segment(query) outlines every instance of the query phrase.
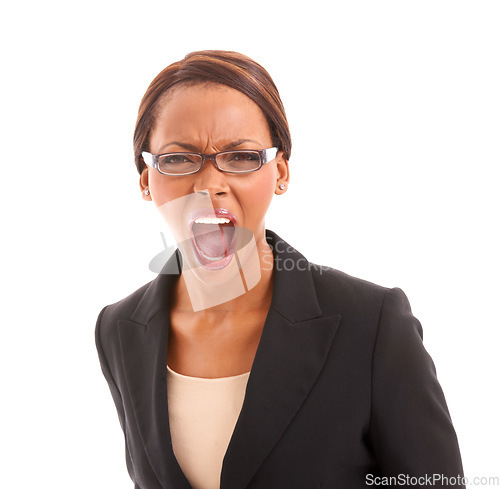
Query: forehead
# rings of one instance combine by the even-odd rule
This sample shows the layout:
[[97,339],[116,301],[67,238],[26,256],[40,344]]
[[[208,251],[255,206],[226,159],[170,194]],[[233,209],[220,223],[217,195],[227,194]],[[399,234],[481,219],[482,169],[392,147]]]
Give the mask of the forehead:
[[271,137],[267,120],[259,106],[244,94],[230,87],[217,84],[182,86],[175,87],[168,92],[161,101],[156,112],[156,120],[150,136],[151,151],[157,151],[172,141],[179,141],[202,147],[210,146],[217,147],[241,139],[253,139],[261,142],[263,147],[271,143]]

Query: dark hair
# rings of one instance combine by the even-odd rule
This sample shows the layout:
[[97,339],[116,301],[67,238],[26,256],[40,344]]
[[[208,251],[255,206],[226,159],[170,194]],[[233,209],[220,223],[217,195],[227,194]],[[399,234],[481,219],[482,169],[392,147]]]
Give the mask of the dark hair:
[[189,53],[184,59],[168,66],[157,75],[146,91],[140,104],[133,138],[135,162],[140,174],[145,167],[141,152],[149,150],[149,136],[155,122],[157,105],[164,94],[173,86],[182,83],[196,84],[201,83],[216,83],[226,85],[239,91],[246,95],[260,107],[268,122],[273,144],[283,151],[286,159],[290,159],[291,147],[291,138],[285,111],[278,91],[268,72],[260,65],[247,56],[231,51],[208,50]]

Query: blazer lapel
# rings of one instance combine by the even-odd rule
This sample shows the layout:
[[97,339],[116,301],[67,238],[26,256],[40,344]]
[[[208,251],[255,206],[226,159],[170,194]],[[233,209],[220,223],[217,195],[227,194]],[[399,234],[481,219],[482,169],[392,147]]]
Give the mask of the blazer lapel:
[[292,324],[271,310],[261,341],[248,382],[244,403],[225,457],[221,477],[221,489],[243,489],[248,485],[257,470],[279,439],[307,396],[322,367],[338,324],[339,318],[323,318]]
[[318,305],[310,265],[303,256],[284,242],[274,233],[267,231],[268,241],[273,248],[275,259],[273,298],[249,377],[243,406],[225,456],[221,476],[221,489],[244,489],[286,429],[310,391],[323,366],[341,319],[340,315],[324,317]]
[[[164,489],[192,489],[174,455],[171,441],[168,412],[166,371],[168,336],[170,317],[168,306],[170,294],[178,277],[178,273],[161,274],[152,282],[132,315],[131,320],[122,320],[118,322],[118,328],[125,376],[136,422],[146,454],[159,482]],[[163,270],[175,268],[177,251],[170,259]]]

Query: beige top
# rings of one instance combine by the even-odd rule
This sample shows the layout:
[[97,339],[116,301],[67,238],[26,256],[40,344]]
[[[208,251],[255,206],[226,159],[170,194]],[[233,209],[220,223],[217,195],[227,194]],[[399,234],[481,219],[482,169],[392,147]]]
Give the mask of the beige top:
[[193,489],[219,489],[222,464],[225,454],[243,403],[246,387],[250,372],[235,376],[219,378],[204,378],[185,376],[173,371],[167,365],[168,414],[174,454],[182,470]]

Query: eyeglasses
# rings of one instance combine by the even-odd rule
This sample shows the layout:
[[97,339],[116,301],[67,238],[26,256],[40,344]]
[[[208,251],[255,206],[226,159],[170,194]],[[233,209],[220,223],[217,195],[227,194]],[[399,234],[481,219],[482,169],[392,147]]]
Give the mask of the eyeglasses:
[[142,156],[147,164],[165,175],[179,176],[193,174],[199,172],[202,168],[206,159],[212,160],[218,169],[223,172],[234,173],[246,173],[258,170],[265,164],[276,158],[278,148],[274,147],[269,149],[257,150],[240,150],[228,151],[211,154],[191,153],[181,152],[169,153],[157,155],[146,152],[142,152]]

